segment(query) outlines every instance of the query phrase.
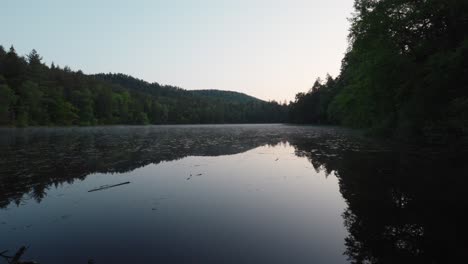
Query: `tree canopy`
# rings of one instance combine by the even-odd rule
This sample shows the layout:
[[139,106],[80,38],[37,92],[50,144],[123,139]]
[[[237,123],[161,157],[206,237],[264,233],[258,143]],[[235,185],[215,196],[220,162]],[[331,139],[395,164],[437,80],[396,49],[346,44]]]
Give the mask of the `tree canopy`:
[[292,121],[304,123],[330,123],[362,128],[369,128],[376,133],[404,138],[425,138],[435,142],[468,136],[468,34],[468,2],[460,0],[443,1],[439,0],[355,0],[355,14],[350,20],[349,48],[342,62],[341,72],[335,79],[328,77],[326,82],[318,81],[308,93],[297,94],[295,101],[291,104],[290,117]]
[[336,77],[326,76],[325,80],[317,79],[310,91],[297,94],[295,100],[288,105],[264,101],[240,93],[214,90],[189,91],[176,87],[147,82],[122,74],[103,74],[89,75],[53,64],[49,67],[42,62],[42,58],[35,49],[25,57],[18,55],[12,46],[8,51],[0,46],[0,125],[18,126],[41,125],[151,124],[220,123],[251,123],[284,122],[322,124],[336,124],[368,129],[377,134],[409,139],[423,138],[433,142],[441,142],[468,137],[468,29],[468,2],[463,0],[355,0],[355,12],[350,20],[349,47],[342,61],[340,74]]
[[34,50],[24,57],[18,55],[12,46],[7,53],[4,48],[0,46],[0,125],[13,126],[52,126],[116,124],[181,124],[204,123],[252,123],[285,122],[287,118],[287,106],[274,102],[268,102],[236,92],[212,90],[190,91],[176,87],[151,83],[122,74],[106,74],[86,75],[79,71],[73,71],[67,66],[62,68],[52,63],[50,67],[44,64],[40,55]]

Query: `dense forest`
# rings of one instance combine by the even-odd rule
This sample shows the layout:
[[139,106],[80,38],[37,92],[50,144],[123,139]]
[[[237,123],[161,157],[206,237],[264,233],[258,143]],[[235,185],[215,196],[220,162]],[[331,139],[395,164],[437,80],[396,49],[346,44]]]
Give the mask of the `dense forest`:
[[79,71],[73,71],[68,67],[60,67],[53,64],[49,66],[42,62],[42,58],[34,49],[25,57],[18,55],[13,46],[7,51],[0,45],[0,126],[48,126],[130,124],[172,124],[225,123],[270,123],[285,122],[288,115],[286,105],[275,102],[267,102],[236,92],[212,90],[189,91],[176,87],[150,83],[122,74],[106,74],[86,75]]
[[303,123],[338,124],[361,128],[368,128],[377,134],[409,139],[420,138],[443,142],[468,136],[468,0],[356,0],[349,37],[349,48],[343,60],[340,74],[335,78],[327,76],[326,80],[317,80],[309,92],[297,94],[295,101],[290,106],[290,118],[292,122]]
[[12,47],[7,51],[0,45],[0,126],[60,125],[139,124],[230,123],[253,123],[284,122],[314,124],[335,124],[367,129],[376,134],[409,139],[420,138],[443,142],[468,137],[468,29],[468,1],[456,0],[445,1],[437,0],[356,0],[349,36],[349,47],[342,62],[340,74],[335,78],[328,75],[324,80],[318,79],[308,93],[299,93],[289,105],[263,101],[240,93],[215,90],[190,91],[176,87],[147,82],[122,74],[106,74],[86,75],[79,71],[73,71],[68,67],[44,64],[40,55],[34,50],[25,57],[18,55]]

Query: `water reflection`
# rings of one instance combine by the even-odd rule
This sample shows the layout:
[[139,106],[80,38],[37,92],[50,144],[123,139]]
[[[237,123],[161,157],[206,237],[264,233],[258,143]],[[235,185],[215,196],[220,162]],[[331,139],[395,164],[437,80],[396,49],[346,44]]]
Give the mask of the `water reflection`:
[[31,194],[38,203],[45,197],[48,187],[64,183],[71,183],[76,180],[83,180],[88,175],[94,173],[124,173],[149,164],[180,159],[189,156],[212,156],[236,154],[264,145],[275,145],[293,138],[316,142],[326,147],[332,145],[336,148],[341,148],[339,135],[348,131],[323,128],[311,130],[304,127],[295,127],[267,125],[247,125],[245,126],[181,126],[125,127],[71,128],[33,129],[0,129],[0,207],[6,207],[9,203],[14,202],[19,205],[24,194]]
[[[387,143],[368,140],[353,132],[343,129],[270,125],[254,126],[188,126],[52,129],[0,130],[0,207],[7,208],[13,203],[21,207],[29,196],[40,202],[46,197],[52,187],[85,179],[97,173],[116,173],[135,172],[137,168],[147,168],[151,164],[177,160],[191,156],[215,156],[242,153],[263,146],[274,146],[287,143],[293,148],[295,157],[306,157],[316,172],[337,177],[340,192],[348,207],[339,210],[348,232],[344,241],[338,241],[346,246],[343,250],[350,263],[448,263],[464,257],[468,244],[465,239],[468,233],[463,215],[468,207],[468,201],[464,194],[467,181],[468,169],[465,155],[459,152],[396,146]],[[244,175],[238,181],[249,183],[249,174],[269,175],[268,165],[262,165],[258,156],[266,153],[248,154],[250,159],[258,159],[258,166],[242,169],[219,164],[217,174],[231,175],[229,170]],[[325,238],[313,242],[293,236],[284,234],[285,242],[300,247],[299,242],[310,243],[309,247],[318,248],[327,243]],[[282,245],[287,249],[295,253],[294,263],[303,263],[305,251]],[[302,171],[288,163],[289,175],[300,175]],[[323,213],[329,208],[340,208],[328,201],[323,201]],[[231,260],[250,262],[246,256],[231,256]],[[285,158],[277,153],[278,148],[273,148],[274,161]],[[198,172],[183,177],[191,180],[197,179]],[[229,202],[227,197],[225,203],[233,203],[242,198],[232,198]],[[205,179],[203,189],[210,185],[210,181]],[[334,262],[324,259],[315,259],[322,263]],[[166,238],[166,242],[175,243],[175,239]],[[312,230],[319,223],[309,223]],[[219,254],[232,254],[221,250]],[[278,191],[277,196],[285,195]],[[192,213],[183,217],[192,217]],[[305,228],[306,224],[297,227]],[[332,246],[341,250],[339,246]]]
[[316,148],[313,143],[293,144],[299,154],[308,156],[314,167],[329,172],[334,171],[339,180],[340,191],[347,203],[348,207],[343,215],[349,234],[346,240],[346,253],[351,263],[454,263],[466,258],[465,254],[468,247],[466,240],[468,233],[465,214],[468,207],[466,192],[468,169],[466,151],[424,149],[399,146],[377,150],[361,149],[357,151],[343,148],[336,151]]
[[229,127],[219,127],[215,129],[208,127],[168,127],[113,127],[62,129],[6,129],[0,130],[0,207],[6,207],[11,201],[19,205],[24,195],[30,193],[38,203],[45,196],[49,186],[66,182],[71,183],[77,179],[82,180],[88,175],[94,173],[119,173],[128,172],[148,164],[180,159],[187,156],[213,156],[240,153],[264,144],[276,144],[280,139],[278,134],[273,137],[262,135],[260,130],[249,127],[237,127],[233,130]]

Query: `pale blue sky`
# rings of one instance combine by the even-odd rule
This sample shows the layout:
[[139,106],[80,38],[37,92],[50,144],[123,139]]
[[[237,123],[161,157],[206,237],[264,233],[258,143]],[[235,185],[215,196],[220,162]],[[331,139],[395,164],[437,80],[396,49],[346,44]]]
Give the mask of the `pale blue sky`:
[[54,0],[2,0],[0,4],[0,44],[7,48],[13,44],[19,54],[25,54],[34,48],[43,56],[47,64],[53,61],[62,66],[68,65],[75,70],[81,69],[84,73],[113,72],[122,72],[148,81],[179,86],[188,89],[216,89],[240,91],[267,100],[292,100],[297,92],[307,91],[312,85],[316,77],[324,77],[327,72],[334,76],[338,74],[342,58],[347,46],[348,23],[347,19],[351,16],[353,0],[235,0],[231,1],[215,0],[170,0],[166,1],[150,0],[84,0],[76,1]]

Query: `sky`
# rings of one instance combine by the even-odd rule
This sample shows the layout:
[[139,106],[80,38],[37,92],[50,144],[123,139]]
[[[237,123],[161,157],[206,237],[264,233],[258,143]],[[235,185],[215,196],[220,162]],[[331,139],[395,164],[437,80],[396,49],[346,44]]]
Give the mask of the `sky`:
[[77,1],[55,0],[2,0],[0,4],[0,44],[7,48],[13,45],[19,54],[25,55],[35,48],[49,66],[51,62],[90,74],[103,72],[124,73],[151,82],[173,85],[187,89],[216,89],[242,92],[266,100],[288,101],[294,99],[296,93],[308,91],[318,76],[324,78],[327,73],[336,76],[339,72],[341,61],[348,45],[347,39],[349,24],[347,19],[351,17],[353,0],[165,0],[83,0]]

